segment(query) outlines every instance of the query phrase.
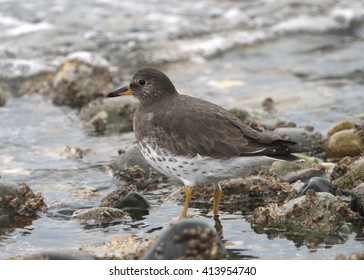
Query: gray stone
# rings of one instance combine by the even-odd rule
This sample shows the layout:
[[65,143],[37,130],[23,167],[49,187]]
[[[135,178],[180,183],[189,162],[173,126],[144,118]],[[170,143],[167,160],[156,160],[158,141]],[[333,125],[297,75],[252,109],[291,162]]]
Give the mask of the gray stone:
[[[346,166],[344,166],[345,170],[344,174],[341,175],[341,176],[331,182],[335,185],[335,186],[341,189],[345,194],[349,194],[352,189],[356,186],[357,182],[364,182],[364,156],[358,158],[350,163]],[[335,168],[333,172],[336,172]]]
[[136,192],[130,192],[118,202],[115,207],[116,208],[127,210],[138,210],[147,209],[149,208],[149,204],[148,202],[140,193]]
[[137,144],[133,144],[118,158],[114,168],[116,170],[123,170],[123,169],[135,166],[138,166],[145,171],[144,172],[145,179],[149,179],[151,177],[152,173],[156,173],[162,175],[155,170],[146,160],[142,154]]
[[89,224],[104,224],[116,222],[126,217],[129,217],[127,213],[119,209],[110,207],[93,207],[95,208],[78,210],[73,213],[73,218],[76,219],[81,220]]
[[83,106],[96,98],[105,96],[105,91],[111,90],[113,86],[112,83],[112,77],[108,67],[103,64],[97,65],[85,60],[78,58],[70,58],[59,67],[54,76],[53,85],[55,92],[53,99],[54,104],[59,105],[67,105],[71,107],[79,108]]
[[306,182],[299,191],[299,193],[301,196],[305,195],[308,190],[312,190],[316,192],[325,192],[330,193],[334,195],[340,195],[342,194],[340,190],[339,190],[327,179],[319,177],[314,177],[312,178]]
[[133,128],[133,119],[134,113],[139,103],[132,97],[125,97],[123,98],[113,98],[115,99],[100,98],[92,101],[86,105],[82,108],[79,115],[80,119],[84,122],[87,129],[97,133],[97,134],[101,134],[113,132],[131,132]]
[[364,183],[362,183],[359,185],[351,191],[351,197],[352,195],[351,204],[351,209],[356,212],[358,212],[363,218],[364,216]]

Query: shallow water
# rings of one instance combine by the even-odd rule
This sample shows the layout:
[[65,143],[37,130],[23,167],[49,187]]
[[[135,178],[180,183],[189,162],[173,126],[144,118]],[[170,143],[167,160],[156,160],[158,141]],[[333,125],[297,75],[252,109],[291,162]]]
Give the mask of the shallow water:
[[[361,56],[364,45],[364,3],[360,1],[253,1],[145,1],[135,8],[135,1],[102,0],[86,1],[56,0],[50,6],[48,1],[0,0],[0,81],[4,83],[44,71],[55,69],[66,55],[78,51],[87,51],[102,55],[122,73],[121,78],[125,84],[136,69],[145,66],[156,66],[166,71],[179,91],[212,101],[227,108],[236,107],[260,112],[263,99],[271,96],[275,102],[276,114],[279,118],[296,122],[301,125],[311,125],[323,133],[336,122],[347,118],[363,122],[364,61]],[[116,239],[123,241],[130,235],[145,241],[179,215],[182,206],[171,202],[159,205],[156,201],[167,196],[169,192],[150,193],[146,196],[152,205],[149,213],[141,218],[103,227],[89,227],[69,219],[74,210],[97,205],[101,196],[112,191],[117,184],[106,165],[117,156],[117,150],[127,148],[133,140],[132,134],[119,135],[93,136],[86,133],[75,110],[64,107],[55,107],[47,96],[26,95],[19,98],[10,97],[5,107],[0,107],[0,174],[2,179],[18,182],[26,182],[32,190],[41,192],[50,208],[49,213],[40,215],[38,219],[0,227],[0,259],[36,251],[77,249],[84,244],[98,245]],[[328,242],[310,250],[306,244],[298,245],[283,235],[274,237],[256,233],[244,219],[245,212],[220,213],[221,234],[232,258],[291,259],[333,259],[338,253],[350,253],[363,250],[364,240],[363,233],[342,235],[342,244]],[[190,208],[189,215],[196,219],[202,219],[218,229],[220,225],[201,210]],[[64,152],[66,146],[92,150],[81,159],[74,159]]]

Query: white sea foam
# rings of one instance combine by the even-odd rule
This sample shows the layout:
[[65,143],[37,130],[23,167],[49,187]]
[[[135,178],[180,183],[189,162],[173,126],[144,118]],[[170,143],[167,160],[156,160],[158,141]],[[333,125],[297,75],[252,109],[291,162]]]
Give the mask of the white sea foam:
[[0,25],[2,25],[6,27],[19,26],[23,24],[25,24],[25,22],[21,21],[16,18],[8,16],[4,16],[0,14]]
[[323,32],[331,30],[346,29],[350,26],[353,21],[364,20],[364,9],[343,9],[337,8],[334,9],[326,15],[320,15],[314,16],[305,14],[293,17],[282,21],[274,25],[271,29],[273,32],[282,33],[288,33],[301,31],[312,32]]
[[0,77],[9,78],[23,77],[36,75],[36,74],[50,71],[50,68],[48,66],[37,61],[34,61],[22,59],[3,59],[1,60],[0,61]]
[[272,27],[272,31],[280,33],[295,32],[300,31],[317,32],[321,32],[326,31],[332,29],[339,29],[343,28],[343,24],[339,22],[334,20],[334,18],[325,16],[316,16],[303,15],[296,17],[280,22]]
[[46,22],[40,22],[38,23],[25,23],[15,27],[6,29],[0,37],[14,37],[22,35],[29,33],[32,33],[47,30],[51,30],[54,26]]
[[101,56],[97,54],[85,51],[77,51],[79,52],[75,52],[68,55],[65,60],[77,59],[85,62],[95,66],[110,67],[110,63],[104,58]]

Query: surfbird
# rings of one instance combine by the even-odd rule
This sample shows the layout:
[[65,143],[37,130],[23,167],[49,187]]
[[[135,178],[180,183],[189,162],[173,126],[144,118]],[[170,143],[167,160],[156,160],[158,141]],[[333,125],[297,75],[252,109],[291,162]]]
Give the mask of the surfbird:
[[186,188],[185,194],[186,198],[183,210],[179,218],[185,218],[192,195],[192,188],[197,185],[211,183],[214,187],[214,194],[213,213],[217,215],[222,192],[219,182],[225,179],[244,176],[256,169],[269,164],[276,160],[296,161],[297,157],[291,154],[307,151],[307,149],[299,146],[294,142],[276,138],[256,130],[245,124],[230,112],[215,104],[196,98],[178,93],[170,79],[162,72],[156,69],[146,68],[136,72],[131,80],[129,86],[119,88],[109,93],[106,97],[132,95],[138,99],[140,103],[134,115],[133,123],[134,133],[139,147],[146,160],[158,171],[168,176],[181,180]]

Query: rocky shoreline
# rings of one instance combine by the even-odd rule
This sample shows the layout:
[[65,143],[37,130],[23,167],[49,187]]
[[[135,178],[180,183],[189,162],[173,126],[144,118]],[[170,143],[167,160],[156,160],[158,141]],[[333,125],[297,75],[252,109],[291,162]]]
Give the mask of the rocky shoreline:
[[[231,111],[255,128],[296,142],[311,149],[310,154],[302,155],[303,163],[274,162],[272,166],[257,171],[250,176],[243,178],[236,178],[222,182],[223,195],[221,205],[221,211],[231,213],[239,211],[246,213],[246,220],[250,222],[253,230],[260,234],[265,234],[270,238],[277,235],[284,236],[296,244],[305,244],[312,249],[320,244],[345,242],[345,235],[356,232],[364,215],[364,124],[346,120],[337,123],[324,136],[312,127],[298,127],[295,123],[278,121],[274,124],[264,124],[258,114],[253,117],[247,112],[235,109]],[[79,109],[78,117],[83,121],[85,131],[93,136],[132,132],[132,116],[138,103],[132,99],[120,99],[112,103],[104,98],[107,90],[113,88],[113,75],[106,60],[89,56],[86,61],[83,56],[72,55],[55,72],[39,73],[24,78],[15,91],[11,87],[12,80],[0,92],[0,106],[6,107],[7,97],[28,94],[37,94],[51,98],[56,106],[64,105]],[[148,215],[150,204],[144,195],[166,187],[172,189],[174,194],[161,199],[160,203],[171,201],[181,204],[184,198],[184,191],[177,182],[171,181],[151,168],[141,155],[137,147],[133,144],[125,151],[114,151],[120,155],[117,160],[110,162],[109,167],[118,183],[115,190],[101,196],[99,205],[91,208],[74,211],[71,219],[91,225],[107,226],[124,219],[133,219],[135,213]],[[36,259],[40,258],[51,259],[83,258],[102,259],[217,259],[229,257],[217,231],[209,226],[191,219],[174,223],[154,240],[143,242],[128,239],[125,243],[110,243],[103,245],[102,250],[91,245],[79,248],[86,255],[69,254],[61,255],[56,252],[40,252],[32,255],[14,256],[14,258]],[[19,217],[36,218],[39,213],[48,211],[41,194],[34,194],[26,182],[17,184],[0,179],[0,216],[2,221]],[[210,199],[213,187],[207,185],[196,188],[190,205],[207,213],[212,206]],[[88,151],[70,148],[64,152],[74,159],[82,158]],[[359,253],[349,256],[338,255],[337,259],[363,259],[363,254]],[[271,115],[274,101],[271,99],[263,103],[263,107]],[[203,245],[206,240],[215,244],[211,247]]]

